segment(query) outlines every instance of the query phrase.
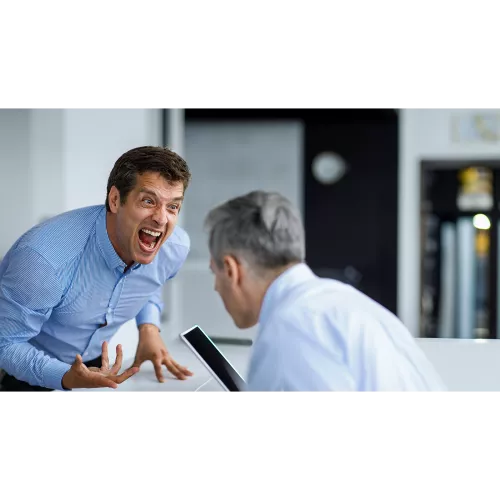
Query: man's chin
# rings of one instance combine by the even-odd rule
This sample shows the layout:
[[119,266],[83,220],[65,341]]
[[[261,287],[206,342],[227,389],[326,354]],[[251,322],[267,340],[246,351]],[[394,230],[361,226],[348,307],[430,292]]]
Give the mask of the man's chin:
[[240,329],[248,329],[256,325],[257,323],[258,322],[248,320],[238,319],[233,318],[233,321],[236,327]]
[[139,264],[143,265],[147,265],[151,263],[154,259],[156,255],[157,251],[156,253],[150,255],[138,254],[135,255],[134,261]]

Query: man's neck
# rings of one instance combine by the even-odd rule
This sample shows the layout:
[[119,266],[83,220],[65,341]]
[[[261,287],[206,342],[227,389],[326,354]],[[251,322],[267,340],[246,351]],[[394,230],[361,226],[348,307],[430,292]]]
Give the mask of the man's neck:
[[115,251],[120,258],[126,264],[125,273],[134,263],[134,261],[126,261],[120,251],[119,252],[118,244],[115,237],[116,231],[116,227],[115,220],[112,213],[108,212],[106,214],[106,230],[110,241]]
[[260,316],[264,299],[270,287],[280,276],[291,268],[300,263],[301,262],[293,262],[284,266],[274,269],[266,271],[264,275],[260,281],[258,287],[258,316]]

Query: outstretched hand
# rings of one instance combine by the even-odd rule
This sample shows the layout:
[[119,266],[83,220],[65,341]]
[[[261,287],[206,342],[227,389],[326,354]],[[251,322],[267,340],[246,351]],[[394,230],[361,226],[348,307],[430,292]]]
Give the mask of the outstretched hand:
[[140,338],[133,366],[139,368],[143,362],[150,360],[154,367],[157,378],[159,382],[164,382],[163,369],[163,364],[177,379],[184,380],[194,374],[189,369],[181,365],[174,360],[168,351],[159,333],[158,328],[152,325],[143,325],[140,331]]
[[105,341],[102,346],[102,363],[101,368],[87,368],[84,363],[80,354],[76,355],[75,361],[68,372],[63,376],[62,385],[64,389],[91,388],[106,387],[115,389],[122,383],[139,371],[139,367],[134,366],[126,370],[120,375],[118,375],[121,368],[123,357],[122,347],[119,344],[116,349],[116,360],[112,367],[109,366],[108,347],[108,343]]

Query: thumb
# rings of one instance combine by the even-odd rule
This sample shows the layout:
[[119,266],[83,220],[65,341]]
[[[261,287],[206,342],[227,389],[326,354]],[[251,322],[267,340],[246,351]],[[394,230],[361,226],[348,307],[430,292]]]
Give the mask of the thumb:
[[75,358],[75,362],[74,362],[72,367],[76,372],[80,372],[81,373],[89,369],[84,365],[81,355],[77,354]]

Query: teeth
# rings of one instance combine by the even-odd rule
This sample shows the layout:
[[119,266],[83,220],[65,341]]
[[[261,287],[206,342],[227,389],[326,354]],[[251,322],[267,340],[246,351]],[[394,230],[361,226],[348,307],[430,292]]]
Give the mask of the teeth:
[[157,232],[146,229],[142,229],[142,231],[155,237],[157,237],[161,235],[161,232]]
[[152,250],[155,247],[156,243],[157,242],[155,242],[148,244],[141,241],[141,244],[145,247]]

